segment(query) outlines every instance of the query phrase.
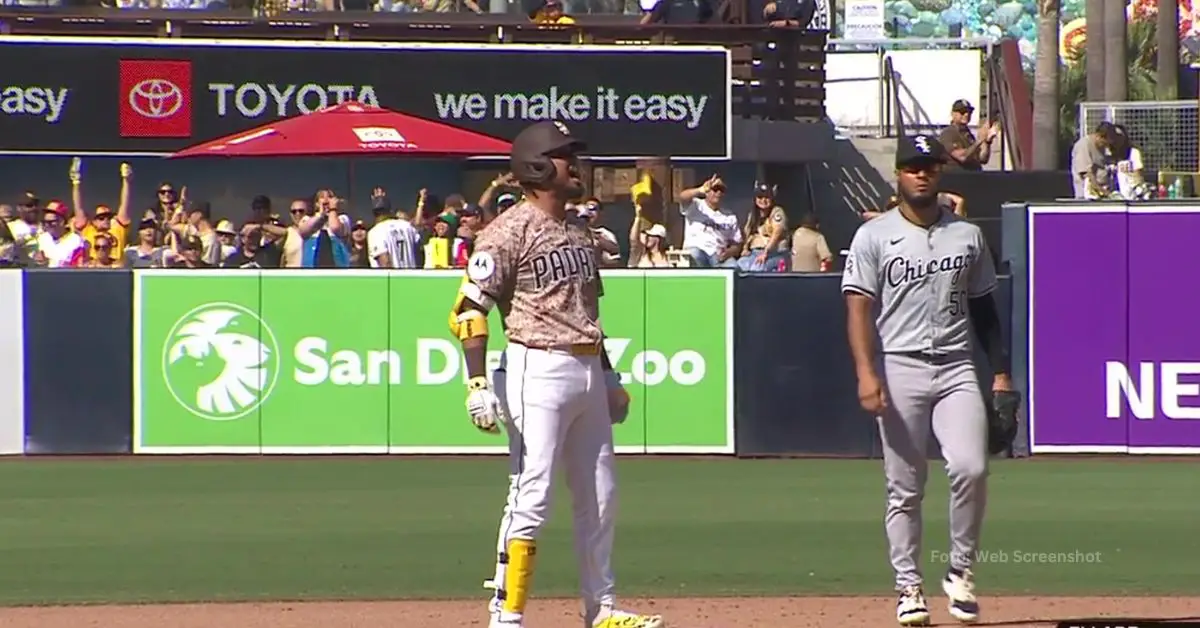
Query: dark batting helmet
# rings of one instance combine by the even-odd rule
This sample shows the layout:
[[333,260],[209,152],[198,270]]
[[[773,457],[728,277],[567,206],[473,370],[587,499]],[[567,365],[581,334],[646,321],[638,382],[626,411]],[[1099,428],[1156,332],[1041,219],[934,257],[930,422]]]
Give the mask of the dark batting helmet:
[[565,124],[559,121],[542,121],[534,124],[522,130],[512,143],[512,150],[510,158],[510,169],[518,181],[524,184],[543,185],[554,179],[555,168],[551,160],[550,155],[566,152],[576,153],[586,151],[586,144],[571,135]]

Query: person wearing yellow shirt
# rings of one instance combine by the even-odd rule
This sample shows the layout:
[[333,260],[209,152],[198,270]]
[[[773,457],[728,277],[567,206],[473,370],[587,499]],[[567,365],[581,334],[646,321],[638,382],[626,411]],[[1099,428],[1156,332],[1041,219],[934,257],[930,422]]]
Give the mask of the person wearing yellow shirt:
[[533,17],[534,23],[541,25],[573,25],[577,22],[572,18],[564,13],[563,5],[561,0],[545,0],[542,8],[535,13]]
[[91,259],[95,259],[97,249],[96,240],[98,235],[105,234],[115,242],[114,251],[120,252],[125,250],[130,222],[129,210],[132,169],[128,163],[122,163],[120,167],[121,183],[118,210],[114,213],[111,208],[105,205],[98,205],[90,220],[84,208],[81,188],[82,178],[82,163],[77,157],[69,173],[72,189],[72,200],[74,214],[71,225],[72,229],[88,242]]
[[454,247],[458,240],[453,233],[458,224],[457,217],[453,214],[444,213],[438,216],[434,223],[433,232],[423,247],[424,253],[424,269],[446,269],[454,267]]

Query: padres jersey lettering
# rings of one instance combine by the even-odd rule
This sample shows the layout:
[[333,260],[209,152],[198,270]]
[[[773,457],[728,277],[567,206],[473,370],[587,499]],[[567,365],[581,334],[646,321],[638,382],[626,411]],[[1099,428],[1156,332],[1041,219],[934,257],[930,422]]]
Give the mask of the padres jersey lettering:
[[843,289],[872,296],[879,303],[880,311],[876,322],[884,353],[921,352],[943,354],[970,351],[970,323],[967,314],[967,300],[991,293],[997,284],[992,258],[980,228],[944,210],[939,221],[927,229],[911,223],[896,208],[860,227],[851,244],[842,282]]
[[535,288],[541,290],[552,284],[584,277],[592,277],[597,274],[594,247],[569,246],[537,255],[532,258],[532,264]]
[[479,234],[473,254],[467,265],[467,278],[497,303],[503,316],[508,339],[512,342],[535,347],[599,343],[602,337],[598,320],[598,304],[601,293],[597,256],[590,231],[584,222],[571,213],[560,222],[529,203],[520,203],[502,214]]

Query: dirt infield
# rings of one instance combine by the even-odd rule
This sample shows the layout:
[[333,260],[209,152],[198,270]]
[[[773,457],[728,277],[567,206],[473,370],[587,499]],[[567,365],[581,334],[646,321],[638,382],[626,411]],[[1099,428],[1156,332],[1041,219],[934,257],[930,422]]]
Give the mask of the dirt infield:
[[[244,628],[376,628],[396,625],[405,628],[449,628],[461,626],[486,626],[485,604],[479,601],[345,602],[52,607],[0,609],[0,625],[10,628],[194,628],[231,627]],[[894,626],[893,598],[839,597],[805,597],[797,598],[723,598],[630,600],[628,606],[642,612],[662,613],[672,628],[734,628],[875,627]],[[1096,617],[1133,617],[1171,620],[1200,619],[1200,598],[1114,598],[998,597],[981,599],[983,614],[980,625],[1043,626],[1065,619]],[[532,602],[526,628],[577,628],[581,623],[575,601],[542,600]],[[932,598],[935,625],[958,625],[945,611],[943,598]]]

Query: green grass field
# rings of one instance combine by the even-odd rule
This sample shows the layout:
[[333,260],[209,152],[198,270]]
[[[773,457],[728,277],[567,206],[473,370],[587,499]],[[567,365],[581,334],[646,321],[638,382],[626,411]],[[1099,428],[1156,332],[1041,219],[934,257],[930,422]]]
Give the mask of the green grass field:
[[[495,531],[506,483],[506,463],[500,459],[378,459],[185,459],[24,460],[0,462],[0,604],[326,598],[447,598],[485,595],[480,583],[491,574]],[[615,563],[624,595],[883,594],[891,589],[882,524],[884,493],[880,461],[787,460],[783,461],[620,459],[621,510]],[[1200,503],[1195,497],[1195,463],[1171,460],[1000,461],[994,464],[984,546],[998,553],[976,570],[987,593],[1088,594],[1188,594],[1200,592],[1192,561]],[[541,543],[536,586],[540,596],[574,594],[575,581],[567,492],[560,485],[554,515]],[[930,553],[946,551],[946,477],[934,467],[926,503],[926,578],[938,578],[946,567]],[[1034,552],[1060,553],[1096,562],[1052,563]]]

